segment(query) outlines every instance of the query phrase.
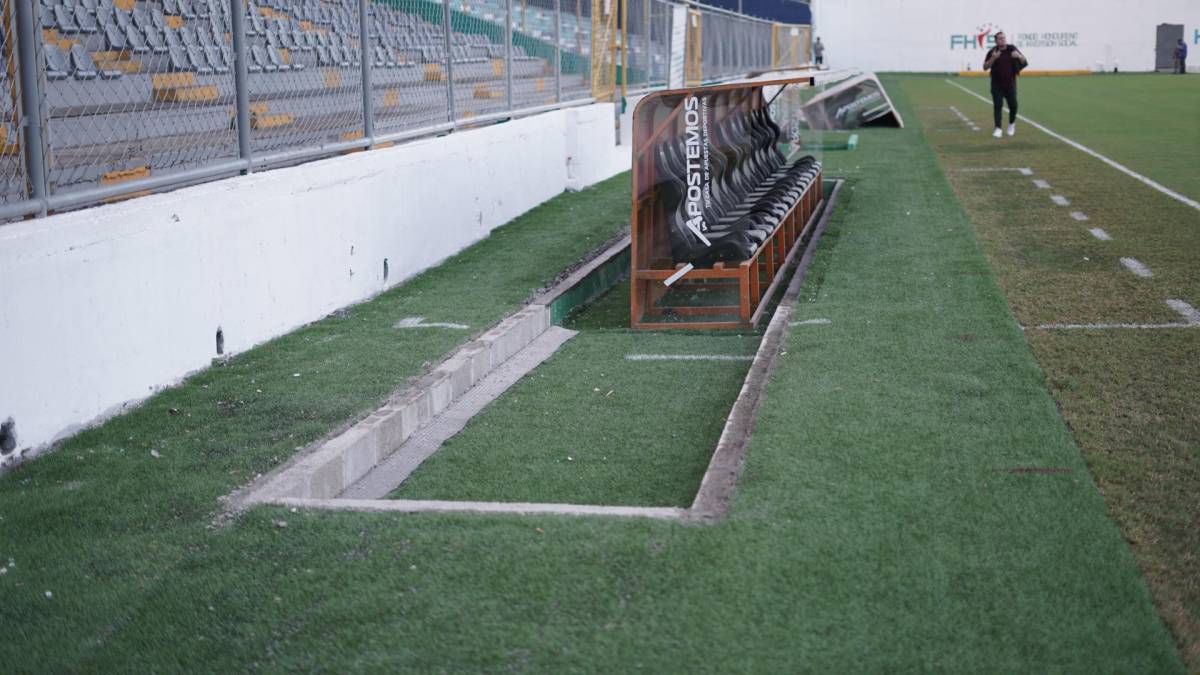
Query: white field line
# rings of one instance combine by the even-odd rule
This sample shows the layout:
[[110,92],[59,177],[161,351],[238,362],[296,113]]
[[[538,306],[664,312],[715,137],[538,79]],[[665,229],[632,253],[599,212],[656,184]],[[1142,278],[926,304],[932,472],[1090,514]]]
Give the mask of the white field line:
[[801,320],[788,323],[791,327],[807,325],[828,325],[832,323],[831,319],[823,318],[815,318],[813,319]]
[[1051,187],[1047,180],[1039,179],[1034,179],[1033,182],[1036,187],[1040,189],[1048,189]]
[[1142,330],[1165,329],[1196,328],[1200,328],[1200,324],[1182,323],[1148,324],[1116,323],[1102,323],[1100,324],[1044,324],[1036,326],[1036,330],[1098,330],[1121,329],[1138,329]]
[[1065,196],[1061,195],[1051,195],[1050,199],[1056,204],[1060,206],[1069,206],[1070,204],[1069,200]]
[[694,267],[690,262],[669,277],[663,282],[665,286],[670,286],[681,278],[687,273],[691,271]]
[[1031,168],[1026,167],[1026,168],[1017,169],[1023,175],[1028,176],[1033,175],[1033,172]]
[[957,117],[965,124],[974,131],[978,131],[979,127],[969,118],[964,114],[955,106],[949,106],[950,110],[954,112]]
[[486,502],[460,501],[363,499],[323,499],[285,498],[273,503],[296,508],[372,512],[411,513],[450,513],[526,515],[603,516],[681,520],[688,514],[685,509],[670,507],[646,507],[590,505],[546,503]]
[[1153,277],[1153,272],[1145,265],[1136,259],[1123,256],[1120,260],[1121,264],[1138,277],[1145,278],[1149,278]]
[[1191,328],[1200,328],[1200,312],[1186,302],[1176,299],[1169,299],[1165,302],[1184,318],[1184,322],[1157,324],[1118,323],[1084,324],[1044,324],[1034,327],[1039,330],[1095,330],[1118,329],[1136,329],[1141,330]]
[[394,328],[441,328],[465,330],[469,328],[468,325],[456,323],[437,322],[425,323],[423,317],[407,317],[395,323]]
[[1071,217],[1078,221],[1088,221],[1089,219],[1087,215],[1082,212],[1078,211],[1074,211],[1070,213]]
[[687,354],[627,354],[624,358],[630,361],[751,361],[755,357],[748,355],[709,355]]
[[1101,228],[1092,228],[1088,231],[1097,239],[1103,241],[1111,241],[1112,237],[1104,230]]
[[[1023,117],[1024,122],[1057,139],[1093,157],[1160,192],[1196,210],[1200,210],[1200,202],[1174,191],[1151,179],[1138,173],[1079,143],[1059,134],[1027,117]],[[947,83],[982,101],[991,106],[991,101],[965,87],[947,79]]]
[[1169,299],[1166,301],[1169,306],[1184,317],[1186,321],[1190,324],[1200,325],[1200,312],[1189,304],[1179,299]]
[[985,172],[1017,172],[1023,175],[1032,175],[1033,171],[1027,167],[980,167],[976,168],[965,168],[958,170],[961,172],[976,172],[980,173]]

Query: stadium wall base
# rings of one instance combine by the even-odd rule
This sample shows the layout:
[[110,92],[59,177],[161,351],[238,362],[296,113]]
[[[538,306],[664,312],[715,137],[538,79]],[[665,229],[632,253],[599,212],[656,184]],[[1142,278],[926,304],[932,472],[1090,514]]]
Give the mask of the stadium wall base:
[[553,112],[364,153],[348,155],[0,227],[0,371],[0,421],[13,417],[18,451],[0,458],[0,468],[44,451],[53,442],[118,413],[209,364],[220,355],[243,351],[396,285],[488,235],[490,231],[565,190],[583,188],[630,168],[629,146],[616,144],[613,104],[597,104]]

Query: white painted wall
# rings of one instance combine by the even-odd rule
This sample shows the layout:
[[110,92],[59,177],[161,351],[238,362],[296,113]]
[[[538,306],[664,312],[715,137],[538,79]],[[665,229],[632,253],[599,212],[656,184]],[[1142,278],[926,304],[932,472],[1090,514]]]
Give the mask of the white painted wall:
[[[387,149],[349,155],[31,221],[0,227],[0,419],[15,418],[19,445],[34,454],[48,443],[108,416],[208,365],[215,356],[215,333],[222,327],[227,353],[243,351],[347,305],[362,301],[433,265],[487,235],[493,229],[567,189],[579,189],[630,168],[629,147],[615,145],[613,104],[600,104],[554,112]],[[383,259],[389,259],[390,279],[383,280]]]
[[[978,48],[973,39],[981,32],[1002,30],[1029,57],[1032,69],[1103,69],[1110,72],[1115,64],[1123,71],[1148,71],[1154,69],[1156,26],[1161,23],[1184,24],[1184,39],[1189,43],[1191,71],[1200,67],[1200,0],[1006,0],[1002,2],[974,0],[813,0],[814,32],[827,45],[826,63],[838,68],[854,67],[869,71],[936,71],[981,70],[986,47]],[[1036,44],[1033,40],[1060,44]]]

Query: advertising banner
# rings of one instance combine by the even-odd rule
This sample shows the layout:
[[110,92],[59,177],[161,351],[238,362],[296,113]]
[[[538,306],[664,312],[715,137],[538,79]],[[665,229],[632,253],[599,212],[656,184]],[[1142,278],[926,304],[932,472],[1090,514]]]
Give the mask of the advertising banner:
[[892,104],[885,90],[874,74],[864,74],[846,80],[828,85],[803,104],[799,117],[806,128],[817,130],[832,130],[853,129],[864,126],[886,126],[903,127],[902,118]]

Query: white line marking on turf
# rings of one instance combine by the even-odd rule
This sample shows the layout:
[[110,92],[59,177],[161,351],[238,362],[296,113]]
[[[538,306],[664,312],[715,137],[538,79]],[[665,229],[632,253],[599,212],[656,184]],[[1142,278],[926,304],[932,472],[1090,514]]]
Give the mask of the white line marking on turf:
[[1189,304],[1179,299],[1169,299],[1166,301],[1169,306],[1183,316],[1188,324],[1195,325],[1200,325],[1200,312]]
[[1164,329],[1193,328],[1200,327],[1200,324],[1184,323],[1146,324],[1116,323],[1103,323],[1101,324],[1045,324],[1034,327],[1038,330],[1095,330],[1118,329],[1139,329],[1143,330]]
[[1135,259],[1123,256],[1120,260],[1121,264],[1131,272],[1137,276],[1143,278],[1149,278],[1153,277],[1153,273],[1146,265]]
[[470,327],[466,324],[438,322],[424,323],[424,317],[407,317],[395,323],[394,328],[435,328],[462,329],[467,329]]
[[707,355],[685,354],[627,354],[624,358],[631,361],[749,361],[753,360],[754,356],[726,355]]
[[694,267],[690,262],[669,277],[663,282],[665,286],[670,286],[681,278],[687,273],[691,271]]
[[1189,328],[1200,328],[1200,312],[1186,302],[1176,299],[1169,299],[1165,302],[1183,317],[1185,321],[1181,322],[1157,324],[1117,323],[1083,324],[1043,324],[1035,327],[1039,330],[1093,330],[1116,329],[1137,329],[1141,330]]
[[1069,206],[1070,204],[1069,200],[1062,195],[1051,195],[1050,199],[1056,204],[1062,206]]
[[[1200,211],[1200,202],[1172,190],[1153,180],[1141,175],[1095,151],[1053,131],[1046,127],[1024,116],[1023,121],[1051,136],[1093,157],[1160,192],[1182,203]],[[947,79],[947,83],[982,101],[991,106],[991,101],[965,87]]]
[[1070,213],[1071,217],[1078,221],[1088,221],[1089,219],[1087,215],[1082,212],[1078,211],[1074,211]]
[[1107,232],[1100,228],[1092,228],[1088,231],[1097,239],[1103,241],[1111,241],[1112,239],[1110,235]]
[[1039,179],[1034,179],[1033,182],[1036,187],[1040,189],[1048,189],[1051,187],[1047,180]]
[[1033,175],[1033,172],[1031,168],[1025,167],[1027,168],[1021,168],[1017,170],[1023,175],[1028,176]]
[[831,319],[823,318],[815,318],[813,319],[801,320],[788,323],[791,327],[806,325],[828,325],[832,323]]
[[1032,175],[1033,171],[1027,167],[978,167],[976,168],[964,168],[959,170],[962,172],[1017,172],[1023,175]]

